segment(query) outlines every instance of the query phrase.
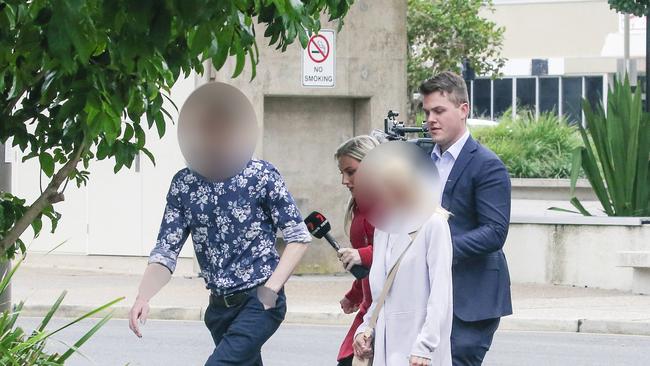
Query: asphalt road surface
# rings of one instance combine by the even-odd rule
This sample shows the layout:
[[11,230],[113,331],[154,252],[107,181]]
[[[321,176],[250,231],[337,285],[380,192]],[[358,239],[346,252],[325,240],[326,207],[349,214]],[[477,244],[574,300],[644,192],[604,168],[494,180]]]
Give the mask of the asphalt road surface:
[[[139,339],[131,333],[125,320],[112,320],[81,349],[85,357],[76,354],[66,365],[75,366],[89,365],[106,366],[128,365],[133,366],[184,366],[203,365],[213,347],[209,334],[202,322],[178,321],[149,321],[143,329],[143,338]],[[584,366],[650,365],[650,337],[567,333],[523,332],[499,331],[495,337],[495,342],[483,365],[515,366],[559,366],[563,365]],[[345,327],[306,325],[293,325],[285,324],[263,348],[265,366],[333,366],[340,342],[347,331]],[[63,350],[66,344],[73,344],[95,321],[83,322],[59,334],[50,345],[50,350]],[[38,324],[39,319],[25,318],[19,322],[28,332]],[[58,318],[49,329],[64,322]]]

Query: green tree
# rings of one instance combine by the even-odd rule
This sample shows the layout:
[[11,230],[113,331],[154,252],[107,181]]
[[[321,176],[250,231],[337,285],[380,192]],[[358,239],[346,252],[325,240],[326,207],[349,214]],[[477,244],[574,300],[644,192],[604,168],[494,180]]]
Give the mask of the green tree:
[[[478,74],[485,75],[497,74],[506,61],[500,55],[502,46],[504,29],[481,15],[484,11],[493,12],[492,1],[474,0],[408,0],[407,26],[408,48],[408,89],[409,101],[413,94],[417,92],[419,84],[424,80],[440,72],[449,70],[460,72],[463,60],[467,60],[472,69]],[[414,115],[416,106],[411,103],[410,116]]]
[[610,7],[618,12],[632,14],[640,17],[647,15],[650,8],[650,3],[646,0],[608,0]]
[[139,151],[154,159],[146,147],[145,129],[155,128],[161,137],[172,119],[169,109],[172,104],[166,94],[181,75],[187,75],[193,70],[203,72],[203,62],[209,60],[219,70],[229,57],[235,60],[234,77],[240,75],[247,61],[254,72],[258,59],[258,50],[255,39],[255,21],[270,44],[283,51],[297,39],[305,47],[310,33],[319,31],[321,13],[342,21],[354,0],[230,0],[31,0],[5,0],[0,2],[0,132],[0,143],[10,141],[27,155],[24,159],[38,159],[42,171],[50,180],[36,201],[30,203],[7,192],[0,192],[0,255],[10,257],[26,249],[19,236],[31,226],[36,236],[40,232],[44,216],[52,220],[54,228],[59,217],[52,205],[63,199],[63,191],[70,180],[81,186],[88,180],[88,165],[94,160],[115,159],[115,173],[123,167],[130,167]]

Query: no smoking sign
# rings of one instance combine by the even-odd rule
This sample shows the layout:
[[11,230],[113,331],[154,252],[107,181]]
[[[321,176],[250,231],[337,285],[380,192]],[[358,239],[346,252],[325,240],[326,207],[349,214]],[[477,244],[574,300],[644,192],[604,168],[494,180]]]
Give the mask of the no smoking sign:
[[304,49],[303,54],[302,84],[305,87],[335,87],[335,34],[333,30],[321,30],[318,34],[314,34],[309,40],[307,47]]

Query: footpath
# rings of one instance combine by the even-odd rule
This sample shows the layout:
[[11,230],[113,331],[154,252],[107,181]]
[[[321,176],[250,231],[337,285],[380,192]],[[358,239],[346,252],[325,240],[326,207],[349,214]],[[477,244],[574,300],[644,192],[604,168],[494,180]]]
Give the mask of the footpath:
[[[121,296],[126,298],[112,308],[116,318],[126,318],[130,306],[134,300],[141,275],[146,265],[146,258],[132,257],[46,255],[30,254],[17,272],[12,285],[12,298],[14,302],[25,300],[25,305],[22,316],[42,317],[64,289],[68,293],[56,317],[75,317]],[[531,284],[512,284],[514,315],[502,319],[501,330],[579,332],[642,335],[650,336],[650,296],[636,295],[626,292],[586,288]],[[343,314],[338,303],[351,285],[352,277],[348,275],[298,275],[292,277],[286,286],[288,309],[286,321],[292,323],[346,325],[351,324],[352,316]],[[208,294],[202,279],[195,275],[192,259],[181,259],[172,280],[151,302],[150,319],[187,320],[201,320],[207,304]]]

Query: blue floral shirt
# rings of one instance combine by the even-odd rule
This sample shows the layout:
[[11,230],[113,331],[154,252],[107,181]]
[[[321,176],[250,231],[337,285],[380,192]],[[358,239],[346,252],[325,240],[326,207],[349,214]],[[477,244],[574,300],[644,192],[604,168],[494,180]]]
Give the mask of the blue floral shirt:
[[240,173],[222,182],[210,182],[188,168],[181,170],[174,176],[167,197],[167,202],[156,245],[150,254],[149,263],[158,263],[174,271],[179,253],[189,234],[192,234],[196,256],[208,288],[219,295],[242,291],[262,284],[269,278],[279,262],[279,255],[275,247],[276,231],[280,228],[286,243],[307,243],[311,241],[311,236],[302,220],[301,215],[280,174],[273,165],[265,161],[252,159]]

